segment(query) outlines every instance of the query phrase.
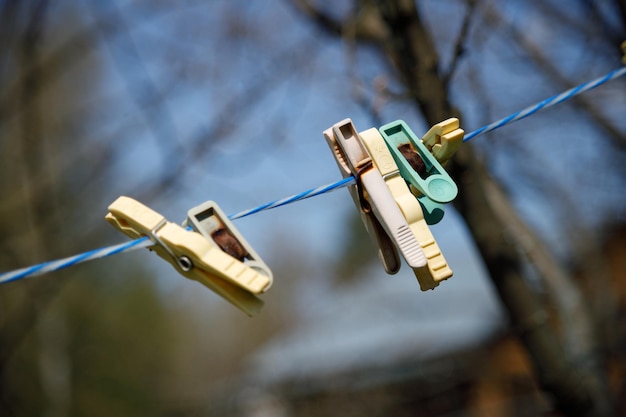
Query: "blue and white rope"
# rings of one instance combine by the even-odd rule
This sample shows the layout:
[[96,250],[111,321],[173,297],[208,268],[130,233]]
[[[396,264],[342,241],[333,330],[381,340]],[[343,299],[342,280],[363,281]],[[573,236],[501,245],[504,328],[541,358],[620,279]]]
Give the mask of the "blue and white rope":
[[[36,276],[66,268],[80,263],[153,246],[153,242],[147,236],[126,243],[100,248],[59,260],[51,261],[28,267],[0,274],[0,284],[18,280],[23,278]],[[577,95],[590,90],[626,74],[626,66],[608,73],[604,76],[580,85],[513,114],[507,117],[468,133],[464,138],[464,143],[478,136],[490,132],[503,126],[517,121],[565,101]],[[241,212],[228,216],[232,220],[248,216],[266,210],[272,209],[342,188],[354,183],[354,177],[348,177],[339,181],[312,189]]]
[[0,284],[6,283],[28,277],[32,277],[67,268],[77,264],[97,259],[152,246],[153,242],[147,237],[143,237],[132,241],[102,248],[96,249],[66,258],[47,262],[32,266],[0,274]]
[[[18,280],[22,278],[31,277],[67,268],[77,264],[122,253],[129,252],[142,248],[148,248],[155,244],[147,237],[143,237],[138,239],[125,243],[93,250],[66,258],[48,262],[0,274],[0,284]],[[248,210],[227,216],[232,220],[242,218],[262,211],[271,209],[286,205],[298,201],[342,188],[353,183],[354,177],[348,177],[334,183],[322,186],[312,189]]]
[[523,119],[540,111],[556,105],[570,99],[575,96],[597,87],[607,82],[626,74],[626,67],[622,67],[607,74],[607,75],[577,86],[557,95],[551,97],[515,113],[507,117],[480,128],[466,135],[463,141],[466,142],[477,136],[490,132],[503,126]]
[[353,177],[348,177],[339,181],[302,192],[298,194],[268,203],[255,208],[240,212],[229,216],[231,220],[242,218],[263,211],[283,206],[298,201],[336,190],[352,184],[355,181]]

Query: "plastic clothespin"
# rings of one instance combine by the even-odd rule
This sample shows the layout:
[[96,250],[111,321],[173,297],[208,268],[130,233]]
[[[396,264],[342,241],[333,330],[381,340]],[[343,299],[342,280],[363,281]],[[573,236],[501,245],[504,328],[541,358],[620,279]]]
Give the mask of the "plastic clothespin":
[[450,118],[431,127],[427,133],[422,137],[421,141],[442,166],[451,158],[463,142],[464,132],[459,126],[459,120],[456,118]]
[[[443,205],[453,200],[458,192],[457,186],[439,162],[422,142],[401,119],[380,127],[379,131],[383,137],[404,179],[412,186],[412,190],[418,199],[424,210],[425,218],[428,224],[437,224],[444,215]],[[446,154],[451,147],[442,145],[440,149],[442,154]],[[436,138],[436,133],[430,136]]]
[[374,165],[380,172],[384,179],[386,184],[420,245],[427,259],[427,266],[413,269],[422,291],[433,289],[438,286],[440,282],[451,277],[453,273],[446,261],[424,218],[422,207],[410,190],[407,184],[401,175],[397,166],[383,138],[377,129],[373,128],[359,133],[361,138],[371,157]]
[[623,54],[622,61],[622,62],[625,66],[626,64],[626,41],[625,41],[621,44],[621,48],[624,55]]
[[217,205],[213,202],[208,202],[190,210],[186,222],[188,229],[168,221],[161,215],[132,198],[122,196],[110,205],[106,220],[119,230],[132,238],[149,237],[155,244],[151,249],[174,266],[177,271],[187,278],[198,281],[221,296],[252,317],[259,312],[264,303],[256,295],[264,292],[271,286],[273,277],[270,270],[239,233]]
[[419,268],[425,266],[427,262],[423,252],[379,171],[373,165],[371,159],[350,119],[345,119],[323,132],[324,136],[336,160],[338,166],[344,178],[353,175],[357,180],[357,184],[349,187],[350,192],[357,207],[360,211],[363,221],[368,232],[378,246],[378,254],[387,272],[394,275],[400,268],[400,263],[397,251],[399,250],[411,268]]

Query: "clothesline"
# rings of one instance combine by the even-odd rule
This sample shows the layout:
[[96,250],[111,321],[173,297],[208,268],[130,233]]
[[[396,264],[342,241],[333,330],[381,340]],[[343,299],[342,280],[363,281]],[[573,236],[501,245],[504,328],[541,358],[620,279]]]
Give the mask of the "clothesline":
[[[6,283],[20,279],[44,274],[66,268],[81,263],[149,247],[154,244],[147,236],[132,241],[97,249],[62,259],[46,262],[28,267],[0,274],[0,284]],[[609,73],[604,76],[582,84],[540,102],[492,123],[475,130],[465,135],[464,142],[535,114],[540,111],[554,106],[626,74],[626,67],[622,67]],[[318,187],[228,216],[232,220],[248,216],[263,211],[279,207],[339,189],[354,183],[354,177],[348,177],[339,181]]]

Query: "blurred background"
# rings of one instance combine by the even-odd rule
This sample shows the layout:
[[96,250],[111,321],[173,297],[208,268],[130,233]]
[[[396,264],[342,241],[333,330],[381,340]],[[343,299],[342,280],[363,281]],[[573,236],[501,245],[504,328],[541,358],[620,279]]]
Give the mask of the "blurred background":
[[[342,190],[235,221],[236,226],[275,273],[262,314],[251,319],[197,283],[184,279],[167,263],[145,250],[79,265],[69,269],[0,286],[0,416],[447,416],[626,415],[626,276],[626,80],[617,80],[568,102],[465,144],[448,167],[461,192],[441,223],[431,228],[455,276],[432,291],[423,293],[406,264],[396,276],[386,276],[347,192]],[[128,240],[105,222],[106,207],[120,195],[131,196],[179,223],[190,208],[211,198],[230,214],[338,180],[340,176],[321,131],[349,116],[360,131],[402,118],[419,134],[448,117],[457,116],[467,132],[620,66],[626,31],[626,1],[617,0],[526,1],[452,0],[403,0],[149,1],[129,0],[58,2],[46,0],[0,1],[0,271],[6,271]]]

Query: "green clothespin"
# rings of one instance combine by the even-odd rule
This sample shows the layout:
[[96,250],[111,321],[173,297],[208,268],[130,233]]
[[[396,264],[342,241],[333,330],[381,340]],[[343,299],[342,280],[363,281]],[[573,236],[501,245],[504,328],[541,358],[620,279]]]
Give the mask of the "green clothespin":
[[380,127],[379,131],[383,137],[403,177],[418,193],[417,199],[423,207],[425,218],[428,224],[435,224],[440,221],[444,213],[443,204],[448,203],[454,199],[458,193],[457,186],[441,165],[421,141],[411,130],[404,121],[399,120]]

